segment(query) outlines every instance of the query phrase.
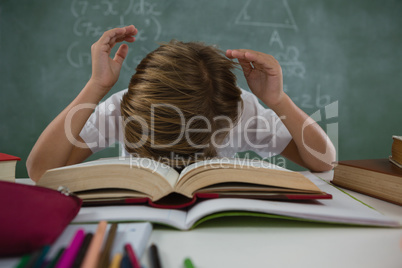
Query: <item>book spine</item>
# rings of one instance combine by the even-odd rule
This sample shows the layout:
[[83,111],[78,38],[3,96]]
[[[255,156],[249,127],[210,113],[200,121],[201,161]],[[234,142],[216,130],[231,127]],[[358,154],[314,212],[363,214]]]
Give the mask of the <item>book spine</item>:
[[368,193],[360,190],[348,184],[345,184],[341,182],[339,182],[334,179],[334,180],[331,181],[331,183],[337,186],[350,190],[375,198],[388,202],[398,205],[402,206],[402,202],[392,199],[381,196],[374,193]]

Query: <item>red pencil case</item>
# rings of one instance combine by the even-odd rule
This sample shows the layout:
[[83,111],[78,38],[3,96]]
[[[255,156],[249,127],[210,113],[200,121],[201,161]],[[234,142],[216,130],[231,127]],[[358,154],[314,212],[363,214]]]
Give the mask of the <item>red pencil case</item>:
[[53,243],[77,214],[82,204],[82,200],[74,196],[69,196],[57,191],[41,187],[0,181],[0,256],[9,256],[26,254],[42,247]]

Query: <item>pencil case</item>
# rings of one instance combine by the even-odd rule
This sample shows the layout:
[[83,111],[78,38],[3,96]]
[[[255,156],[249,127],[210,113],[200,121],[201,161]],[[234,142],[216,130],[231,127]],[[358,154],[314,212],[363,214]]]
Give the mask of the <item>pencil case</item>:
[[75,196],[68,196],[58,191],[36,186],[26,185],[2,181],[0,181],[0,256],[12,256],[25,254],[36,250],[46,245],[52,244],[78,213],[83,201]]

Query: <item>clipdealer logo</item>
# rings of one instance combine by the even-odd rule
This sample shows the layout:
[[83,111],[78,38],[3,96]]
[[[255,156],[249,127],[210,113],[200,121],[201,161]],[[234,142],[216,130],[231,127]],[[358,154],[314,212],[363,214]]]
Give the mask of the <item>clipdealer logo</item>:
[[303,123],[302,130],[302,138],[303,144],[308,152],[318,159],[327,163],[332,164],[325,160],[330,158],[331,152],[327,148],[325,152],[320,152],[310,147],[305,141],[305,137],[304,132],[305,128],[314,123],[319,123],[327,134],[327,144],[332,141],[336,152],[338,152],[338,137],[339,133],[338,128],[338,115],[339,109],[338,100],[327,105],[323,108],[316,111]]

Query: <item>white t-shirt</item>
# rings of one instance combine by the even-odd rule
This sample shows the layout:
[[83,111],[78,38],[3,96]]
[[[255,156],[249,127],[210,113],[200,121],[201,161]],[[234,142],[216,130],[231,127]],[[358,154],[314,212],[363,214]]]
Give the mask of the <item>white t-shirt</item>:
[[[267,109],[262,106],[255,95],[242,89],[243,109],[239,120],[235,126],[231,129],[222,143],[217,146],[218,157],[233,157],[237,152],[251,151],[255,152],[264,158],[280,154],[289,143],[292,138],[289,132],[280,119],[271,109]],[[127,89],[116,93],[97,106],[94,112],[87,121],[80,134],[81,137],[93,153],[97,152],[118,142],[124,145],[124,134],[122,126],[123,121],[120,110],[120,103],[123,96]],[[127,156],[130,154],[123,149],[122,156]]]

